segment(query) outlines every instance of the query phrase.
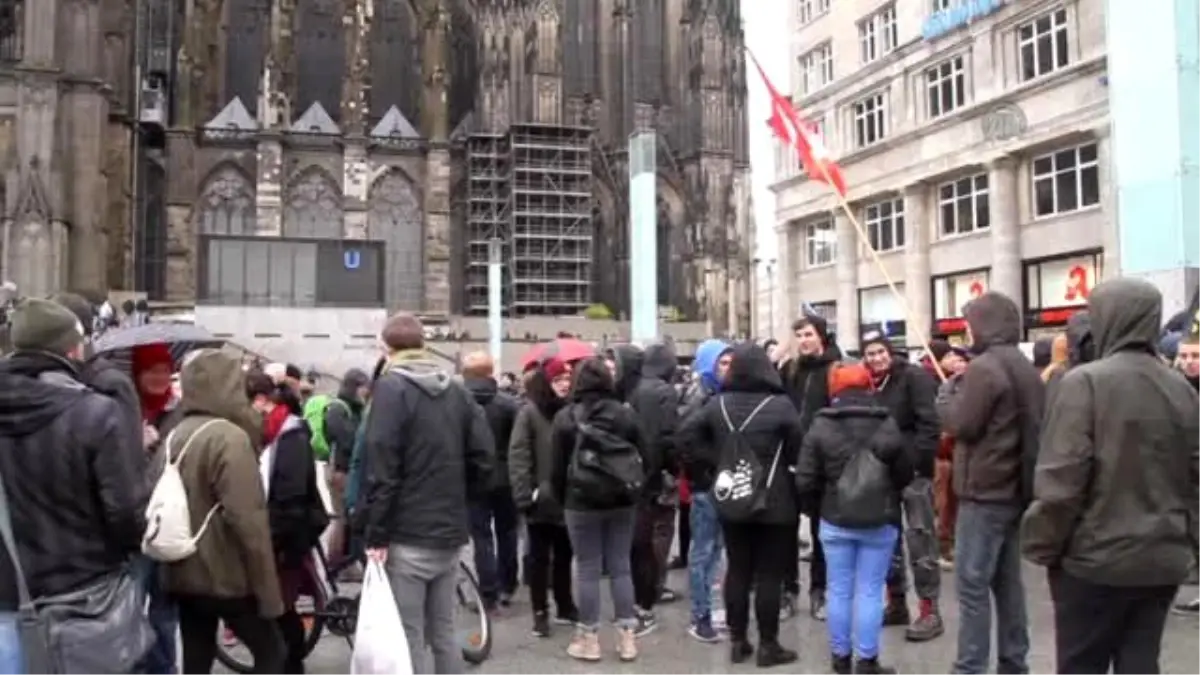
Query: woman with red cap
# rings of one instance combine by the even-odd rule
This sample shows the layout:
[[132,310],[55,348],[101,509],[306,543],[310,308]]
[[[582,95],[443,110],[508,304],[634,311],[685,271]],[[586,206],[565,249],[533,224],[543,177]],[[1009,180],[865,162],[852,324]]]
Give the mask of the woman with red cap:
[[[157,343],[134,348],[132,355],[132,373],[140,403],[145,449],[151,455],[149,485],[153,486],[164,465],[163,453],[159,452],[160,438],[165,438],[169,417],[174,401],[172,388],[173,360],[167,344]],[[157,564],[145,558],[144,567],[146,589],[150,602],[148,617],[155,631],[156,640],[144,663],[145,672],[159,674],[176,672],[176,635],[178,622],[175,608],[161,588]]]

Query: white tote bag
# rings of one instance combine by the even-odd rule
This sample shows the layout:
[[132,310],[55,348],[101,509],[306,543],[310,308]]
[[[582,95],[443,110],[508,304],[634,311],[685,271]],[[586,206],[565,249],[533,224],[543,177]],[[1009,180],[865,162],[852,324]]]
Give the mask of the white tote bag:
[[392,590],[382,563],[373,560],[368,563],[363,582],[350,671],[351,675],[413,675],[413,667],[408,642]]

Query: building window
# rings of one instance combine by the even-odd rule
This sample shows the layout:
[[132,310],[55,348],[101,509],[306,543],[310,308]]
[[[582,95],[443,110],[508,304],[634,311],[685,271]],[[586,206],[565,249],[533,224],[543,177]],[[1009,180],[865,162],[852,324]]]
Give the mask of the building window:
[[1059,9],[1038,17],[1018,28],[1021,69],[1021,80],[1026,81],[1046,75],[1067,66],[1069,61],[1067,14],[1065,9]]
[[931,0],[931,4],[932,6],[931,11],[935,13],[941,11],[949,9],[954,4],[954,0]]
[[963,178],[941,185],[939,189],[939,215],[942,236],[946,237],[970,233],[988,228],[990,224],[988,181],[986,173]]
[[[822,141],[828,150],[828,143],[825,137],[825,122],[823,117],[811,121],[808,126],[811,133],[815,134],[821,137]],[[795,147],[789,146],[796,165],[796,175],[806,175],[806,171],[799,157],[799,154]]]
[[895,198],[869,205],[864,210],[864,220],[870,245],[878,252],[884,252],[900,249],[905,246],[905,233],[904,204],[903,199]]
[[816,91],[832,82],[834,73],[833,69],[832,46],[828,42],[806,53],[800,57],[800,95],[806,95]]
[[21,36],[23,32],[24,14],[23,10],[24,4],[23,0],[0,0],[0,62],[13,63],[20,62],[23,55]]
[[868,64],[894,51],[898,45],[898,32],[895,5],[888,5],[869,16],[859,23],[860,57],[862,64]]
[[1100,204],[1097,147],[1092,143],[1033,158],[1034,211],[1037,217],[1068,213]]
[[965,104],[966,89],[964,57],[960,55],[949,59],[926,70],[926,79],[928,95],[928,108],[929,118],[934,119],[949,113]]
[[854,116],[855,142],[858,148],[866,147],[885,139],[888,133],[888,105],[887,92],[878,92],[856,102],[853,107]]
[[829,10],[831,0],[798,0],[798,23],[802,26],[807,24],[820,17]]
[[294,240],[271,238],[203,235],[199,254],[200,296],[204,302],[217,305],[302,307],[333,306],[384,307],[384,266],[383,243],[357,240],[335,241]]
[[837,252],[835,227],[832,219],[821,222],[805,225],[806,260],[808,268],[812,268],[831,264],[835,261]]

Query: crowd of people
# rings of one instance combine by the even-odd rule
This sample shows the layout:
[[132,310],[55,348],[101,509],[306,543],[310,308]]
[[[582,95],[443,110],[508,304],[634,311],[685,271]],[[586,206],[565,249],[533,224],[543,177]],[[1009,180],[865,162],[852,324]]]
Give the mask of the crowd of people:
[[[1191,320],[1162,332],[1162,295],[1145,282],[1121,278],[1100,285],[1064,334],[1037,347],[1033,363],[1020,352],[1020,312],[1011,298],[989,291],[966,306],[967,346],[934,339],[916,360],[880,335],[866,335],[858,360],[845,357],[820,316],[801,316],[786,344],[708,340],[698,346],[689,377],[682,382],[672,344],[622,345],[588,355],[547,352],[518,375],[501,374],[485,352],[466,355],[457,374],[424,350],[424,327],[414,315],[394,314],[380,329],[383,353],[371,374],[351,369],[335,396],[319,395],[297,367],[275,363],[251,369],[220,349],[196,349],[177,363],[164,344],[135,347],[128,373],[87,350],[93,319],[81,298],[28,299],[11,309],[8,329],[12,352],[0,360],[0,478],[13,540],[0,562],[0,615],[22,612],[22,597],[53,598],[111,579],[133,579],[152,636],[133,664],[112,664],[111,672],[210,672],[221,626],[245,645],[261,673],[304,673],[305,626],[296,601],[312,591],[314,548],[325,546],[332,561],[359,558],[385,565],[416,672],[457,673],[464,668],[455,629],[458,558],[470,543],[486,611],[501,611],[528,585],[534,637],[551,638],[557,625],[570,630],[566,653],[583,662],[638,659],[640,638],[659,628],[656,608],[678,596],[666,583],[669,568],[688,569],[689,636],[705,644],[728,640],[730,661],[769,668],[797,661],[780,625],[803,608],[800,560],[808,560],[807,612],[827,625],[832,673],[888,673],[880,648],[884,626],[903,626],[910,642],[933,640],[945,633],[942,606],[958,603],[955,673],[985,673],[992,662],[993,620],[997,672],[1028,672],[1029,628],[1021,560],[1046,567],[1054,606],[1058,673],[1156,672],[1164,624],[1179,586],[1195,568],[1200,500],[1200,338]],[[192,537],[178,556],[157,555],[169,488],[181,484]],[[614,615],[609,639],[600,596],[607,578]],[[722,572],[724,620],[715,617],[713,591]],[[955,598],[942,598],[942,573],[954,573]],[[326,467],[330,498],[324,497],[317,462]]]

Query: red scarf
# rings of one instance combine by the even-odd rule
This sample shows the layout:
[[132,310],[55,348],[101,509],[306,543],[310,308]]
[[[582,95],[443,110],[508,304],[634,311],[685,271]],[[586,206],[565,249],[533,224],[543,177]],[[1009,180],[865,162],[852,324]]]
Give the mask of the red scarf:
[[264,445],[268,445],[274,442],[282,430],[286,422],[290,415],[290,411],[286,405],[278,404],[268,413],[264,416],[263,433],[263,439]]

